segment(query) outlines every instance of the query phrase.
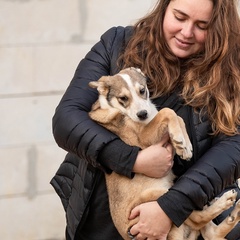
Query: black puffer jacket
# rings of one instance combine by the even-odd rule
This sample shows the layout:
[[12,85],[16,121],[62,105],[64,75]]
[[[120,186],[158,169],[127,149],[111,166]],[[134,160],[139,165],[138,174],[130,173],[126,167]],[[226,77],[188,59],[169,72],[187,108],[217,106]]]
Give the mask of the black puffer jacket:
[[[61,166],[51,182],[61,199],[66,212],[68,231],[72,240],[83,215],[95,184],[103,170],[111,169],[131,178],[131,171],[134,161],[129,164],[129,159],[135,159],[138,151],[137,147],[130,147],[121,142],[117,137],[91,120],[88,115],[92,105],[97,100],[97,92],[87,86],[89,81],[98,80],[101,76],[116,74],[119,70],[116,64],[120,52],[131,35],[132,28],[117,27],[109,30],[102,36],[101,41],[97,43],[80,63],[72,81],[56,110],[53,120],[53,133],[56,141],[59,146],[69,152]],[[201,209],[207,202],[220,193],[226,187],[234,183],[236,179],[240,177],[240,135],[231,137],[222,136],[213,138],[209,135],[210,127],[207,119],[201,119],[190,107],[184,106],[179,98],[174,94],[166,98],[158,98],[153,101],[159,108],[167,106],[172,108],[186,121],[188,130],[194,149],[194,157],[190,163],[186,163],[176,158],[174,167],[181,176],[169,192],[157,201],[177,226],[181,224],[194,208]],[[100,160],[106,156],[115,161],[104,166]],[[124,151],[118,151],[119,144]]]

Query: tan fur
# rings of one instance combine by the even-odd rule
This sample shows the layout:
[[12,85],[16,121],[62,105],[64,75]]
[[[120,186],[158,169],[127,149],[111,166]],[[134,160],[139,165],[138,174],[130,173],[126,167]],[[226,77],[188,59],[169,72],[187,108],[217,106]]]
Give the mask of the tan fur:
[[[145,76],[138,69],[132,68],[122,70],[119,74],[113,76],[103,77],[98,81],[94,82],[90,82],[90,86],[97,89],[99,93],[99,99],[93,106],[92,110],[89,114],[91,118],[120,137],[126,143],[133,146],[138,146],[143,149],[160,141],[162,137],[165,133],[169,133],[172,143],[178,155],[184,159],[189,160],[192,156],[192,146],[187,134],[183,120],[172,110],[168,108],[163,108],[158,113],[149,99]],[[148,177],[141,174],[137,174],[131,179],[114,173],[105,175],[109,198],[110,210],[113,221],[120,234],[125,240],[130,239],[127,232],[131,226],[135,224],[138,219],[128,220],[131,210],[136,206],[142,203],[152,201],[157,199],[166,192],[173,184],[174,176],[171,171],[166,177],[157,179]],[[230,191],[224,195],[211,206],[201,211],[194,211],[187,220],[180,228],[173,226],[167,240],[183,240],[187,239],[192,240],[196,239],[201,231],[206,240],[224,239],[224,237],[236,224],[239,220],[240,216],[240,201],[237,205],[233,221],[227,221],[221,226],[221,230],[215,231],[220,228],[215,226],[211,221],[224,210],[232,206],[235,200],[236,196],[235,192]],[[136,120],[134,114],[138,115],[143,110],[147,110],[149,115],[147,120]],[[130,92],[127,75],[130,79],[135,92],[131,94]],[[138,100],[139,104],[134,106],[134,113],[131,117],[133,105]],[[146,89],[146,94],[141,94],[141,90]]]

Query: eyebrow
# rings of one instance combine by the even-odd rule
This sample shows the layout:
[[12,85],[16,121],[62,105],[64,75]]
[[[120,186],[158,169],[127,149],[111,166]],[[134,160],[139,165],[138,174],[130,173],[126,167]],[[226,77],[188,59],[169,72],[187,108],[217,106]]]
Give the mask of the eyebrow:
[[[183,15],[184,16],[188,17],[190,16],[180,10],[176,9],[173,9],[174,11]],[[196,21],[204,24],[208,24],[209,22],[210,21],[201,20]]]

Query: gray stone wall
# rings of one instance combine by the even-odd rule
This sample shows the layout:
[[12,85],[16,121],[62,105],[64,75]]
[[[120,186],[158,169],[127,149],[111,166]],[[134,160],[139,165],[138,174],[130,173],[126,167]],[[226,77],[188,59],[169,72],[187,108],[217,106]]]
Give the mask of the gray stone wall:
[[83,58],[104,31],[113,26],[130,24],[147,12],[156,0],[9,0],[0,0],[0,113],[0,217],[0,239],[7,240],[25,240],[64,239],[65,221],[64,212],[59,199],[51,187],[49,182],[64,158],[65,152],[56,145],[53,139],[51,131],[51,121],[55,108],[72,77],[79,61]]
[[69,83],[79,62],[99,38],[102,33],[112,26],[127,25],[135,22],[138,18],[144,16],[157,0],[0,0],[0,113],[0,217],[0,239],[7,240],[56,240],[64,239],[65,221],[64,212],[59,199],[51,187],[49,182],[64,158],[65,152],[56,146],[51,131],[51,120],[56,106]]

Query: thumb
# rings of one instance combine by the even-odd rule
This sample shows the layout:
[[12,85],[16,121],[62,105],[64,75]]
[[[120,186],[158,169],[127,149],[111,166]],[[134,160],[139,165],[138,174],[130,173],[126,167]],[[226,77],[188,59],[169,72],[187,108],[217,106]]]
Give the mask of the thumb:
[[130,214],[129,219],[130,220],[134,219],[135,218],[140,215],[140,210],[138,205],[137,207],[133,208]]
[[170,137],[168,133],[165,133],[162,137],[160,142],[162,145],[163,146],[168,144],[170,140]]

